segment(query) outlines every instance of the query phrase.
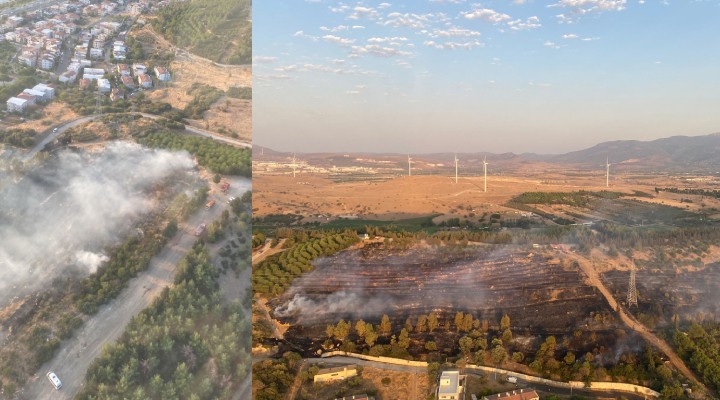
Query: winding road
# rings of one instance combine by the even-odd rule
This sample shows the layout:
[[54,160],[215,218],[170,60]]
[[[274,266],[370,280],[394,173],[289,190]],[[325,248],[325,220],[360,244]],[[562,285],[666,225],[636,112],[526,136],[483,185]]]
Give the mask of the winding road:
[[[137,113],[109,114],[101,114],[83,117],[52,127],[45,131],[46,137],[35,145],[25,156],[25,160],[31,159],[48,144],[50,143],[67,130],[82,124],[92,121],[97,118],[108,115],[120,115],[133,114],[152,119],[166,119],[164,117],[152,114],[136,112]],[[251,148],[251,143],[223,136],[213,132],[204,130],[187,125],[185,125],[185,131],[191,134],[208,138],[238,147]]]

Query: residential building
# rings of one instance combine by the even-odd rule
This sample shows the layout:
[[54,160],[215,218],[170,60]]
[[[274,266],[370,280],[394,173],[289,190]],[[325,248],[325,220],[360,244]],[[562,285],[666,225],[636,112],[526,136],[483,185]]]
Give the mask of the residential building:
[[366,394],[362,394],[358,395],[346,396],[341,398],[337,398],[334,400],[374,400],[375,398]]
[[103,55],[104,53],[102,48],[90,48],[89,53],[90,58],[93,59],[99,59],[103,58]]
[[112,88],[110,95],[110,98],[113,102],[121,99],[125,99],[125,92],[123,89],[119,88]]
[[137,76],[138,81],[138,85],[143,88],[151,88],[153,85],[152,78],[148,75],[144,73],[142,73]]
[[32,88],[33,90],[42,92],[44,93],[43,97],[45,101],[54,99],[55,93],[55,88],[52,86],[41,83],[36,85]]
[[143,64],[137,63],[133,63],[132,66],[133,71],[135,75],[143,74],[147,72],[147,67]]
[[97,83],[98,87],[98,90],[103,93],[107,93],[111,91],[111,84],[109,80],[107,79],[98,79]]
[[165,82],[165,81],[169,81],[171,78],[169,71],[164,67],[158,66],[157,65],[154,69],[155,73],[159,80]]
[[45,93],[41,91],[39,91],[32,89],[25,89],[24,88],[23,93],[34,97],[36,103],[41,103],[45,101]]
[[12,97],[7,100],[7,112],[18,112],[22,113],[26,110],[29,104],[27,100],[20,98],[16,97]]
[[44,55],[40,60],[40,68],[47,70],[50,70],[54,68],[55,63],[54,58],[48,55]]
[[82,90],[88,89],[90,87],[90,83],[91,81],[92,80],[83,78],[79,80],[79,88]]
[[460,375],[460,371],[443,371],[440,378],[437,390],[437,396],[439,400],[464,400],[464,390],[466,375]]
[[483,400],[539,400],[540,398],[537,392],[533,390],[525,389],[519,389],[508,392],[496,394],[491,395],[483,397]]
[[16,97],[22,99],[24,99],[28,101],[28,106],[37,104],[37,97],[33,95],[23,92],[14,97]]
[[314,383],[323,382],[327,382],[339,380],[343,380],[357,375],[357,365],[348,365],[344,366],[324,369],[320,369],[314,377]]
[[131,72],[129,67],[125,64],[118,64],[117,67],[118,74],[121,76],[131,76]]
[[124,86],[130,89],[135,89],[135,87],[134,80],[129,76],[121,76],[120,79]]
[[77,70],[69,70],[61,74],[59,78],[58,78],[61,83],[72,83],[76,80],[77,76]]

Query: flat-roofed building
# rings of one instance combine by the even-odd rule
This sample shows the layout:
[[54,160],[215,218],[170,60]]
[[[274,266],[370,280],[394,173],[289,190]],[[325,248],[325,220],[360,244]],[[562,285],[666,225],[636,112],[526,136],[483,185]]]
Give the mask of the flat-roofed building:
[[357,365],[348,365],[344,366],[324,369],[319,370],[317,374],[314,377],[314,382],[326,382],[338,380],[343,380],[357,375]]

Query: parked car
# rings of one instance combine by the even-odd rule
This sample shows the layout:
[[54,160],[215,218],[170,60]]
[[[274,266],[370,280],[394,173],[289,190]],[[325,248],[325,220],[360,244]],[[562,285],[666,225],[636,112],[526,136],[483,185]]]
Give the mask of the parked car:
[[58,390],[62,387],[62,383],[55,373],[51,371],[49,371],[46,375],[49,380],[55,388],[57,390]]

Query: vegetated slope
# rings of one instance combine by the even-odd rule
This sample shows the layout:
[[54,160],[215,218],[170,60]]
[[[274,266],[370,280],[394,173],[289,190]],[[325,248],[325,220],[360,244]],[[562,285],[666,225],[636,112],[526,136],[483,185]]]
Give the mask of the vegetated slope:
[[603,142],[589,148],[559,155],[551,155],[543,156],[532,154],[523,154],[524,158],[534,159],[553,162],[603,165],[608,157],[611,164],[634,164],[651,167],[669,167],[711,165],[720,165],[720,158],[717,157],[717,153],[720,148],[720,133],[701,136],[676,136],[649,141],[626,140]]
[[250,20],[251,0],[192,0],[183,2],[177,2],[161,10],[157,18],[153,22],[154,28],[174,44],[202,57],[207,58],[219,63],[239,65],[250,63],[252,50],[252,25]]

